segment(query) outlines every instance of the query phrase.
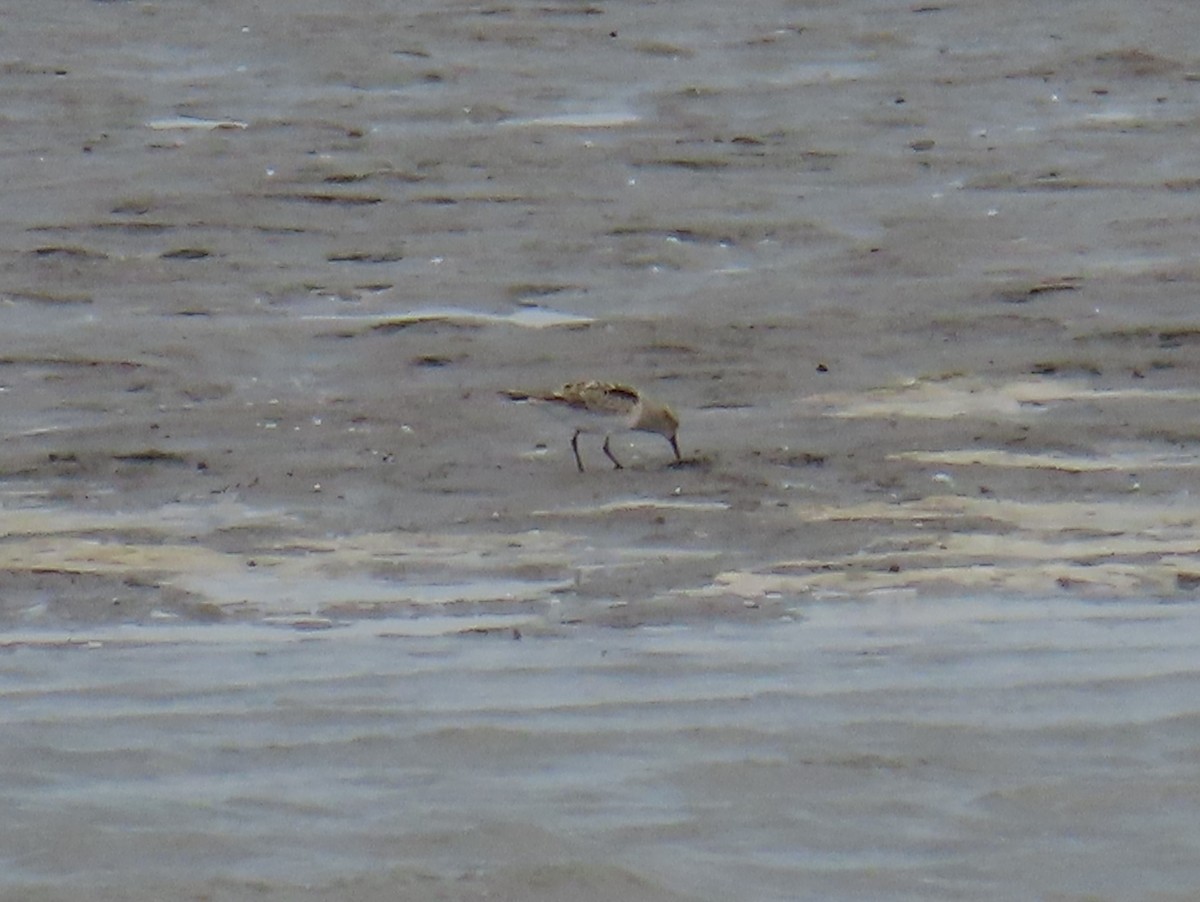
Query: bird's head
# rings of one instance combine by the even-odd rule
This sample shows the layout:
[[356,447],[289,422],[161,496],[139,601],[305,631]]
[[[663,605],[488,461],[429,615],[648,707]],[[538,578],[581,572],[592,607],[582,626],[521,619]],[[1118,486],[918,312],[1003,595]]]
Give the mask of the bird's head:
[[677,460],[681,459],[677,439],[679,420],[676,414],[668,406],[642,398],[637,418],[632,427],[633,429],[662,435],[670,444]]

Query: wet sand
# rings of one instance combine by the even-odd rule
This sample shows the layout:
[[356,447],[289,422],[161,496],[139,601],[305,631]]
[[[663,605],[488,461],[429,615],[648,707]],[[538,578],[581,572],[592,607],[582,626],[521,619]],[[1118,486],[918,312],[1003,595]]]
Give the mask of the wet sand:
[[[522,655],[548,656],[542,679],[572,685],[569,647],[618,642],[632,656],[613,672],[675,705],[705,690],[704,657],[668,688],[636,663],[666,636],[735,636],[744,654],[722,679],[736,695],[812,623],[842,624],[852,647],[891,630],[857,621],[860,610],[949,611],[954,678],[985,683],[997,675],[971,663],[974,646],[1020,670],[1040,630],[1072,637],[1061,654],[1095,704],[1133,667],[1174,660],[1173,679],[1190,688],[1191,606],[1200,587],[1200,507],[1194,497],[1199,408],[1195,156],[1198,12],[1115,5],[763,3],[733,10],[714,4],[374,4],[218,7],[99,1],[61,9],[22,1],[5,23],[6,213],[0,228],[0,407],[3,411],[0,577],[4,693],[31,706],[12,721],[13,775],[55,742],[19,738],[60,722],[48,675],[88,659],[112,676],[97,685],[101,712],[143,711],[127,748],[99,717],[94,741],[116,754],[157,744],[155,673],[172,660],[195,680],[213,666],[256,679],[230,662],[283,643],[338,686],[345,656],[444,655],[456,665],[426,677],[468,694],[482,685],[472,662],[501,654],[523,694]],[[585,437],[586,474],[576,473],[565,426],[503,401],[501,389],[551,387],[580,377],[629,381],[670,402],[682,418],[680,466],[657,436],[613,436],[627,469],[614,473]],[[707,881],[734,872],[742,895],[783,898],[800,865],[782,850],[767,872],[726,869],[740,827],[718,819],[733,845],[714,852],[700,826],[665,836],[686,867],[646,866],[604,841],[646,898],[727,898]],[[1074,801],[1126,772],[1051,767],[1068,733],[1030,734],[989,694],[987,737],[1012,753],[960,779],[957,817],[976,818],[1008,768],[1031,768],[1029,785],[1063,784]],[[155,890],[123,837],[94,838],[125,869],[64,871],[74,839],[46,858],[27,847],[1,857],[21,864],[0,891],[58,893],[78,879],[114,895]],[[1195,753],[1186,703],[1143,721],[1135,698],[1112,729],[1143,733],[1152,786],[1195,814],[1177,779]],[[816,760],[839,760],[846,731],[897,738],[889,710],[920,714],[925,703],[898,687],[927,678],[925,661],[883,653],[892,686],[881,709],[838,708]],[[221,879],[239,790],[218,790],[190,835],[201,845],[187,880]],[[614,781],[591,789],[607,813],[581,826],[589,842],[562,855],[592,861],[596,835],[658,830]],[[316,863],[312,884],[365,899],[384,858],[344,862],[334,851]],[[1010,892],[1001,865],[955,877],[942,897],[1055,897],[1016,861],[1030,883]],[[1002,680],[1007,705],[1045,721],[1073,722],[1079,699]],[[49,775],[22,823],[45,840],[81,800]],[[566,823],[558,790],[541,786],[537,810],[515,820],[532,850]],[[653,750],[721,785],[705,749],[656,735]],[[1048,827],[1047,863],[1077,840],[1052,829],[1063,812],[1007,808],[1008,823]],[[265,839],[246,878],[292,893],[276,846]],[[1125,658],[1081,627],[1095,616],[1123,634],[1158,623]],[[875,840],[844,834],[829,852],[851,870],[874,869]],[[1181,856],[1161,865],[1153,892],[1188,897],[1197,877]],[[1062,897],[1150,898],[1128,886],[1063,882]],[[80,789],[99,823],[109,816],[103,764]],[[623,696],[597,736],[636,728],[639,709]],[[917,716],[901,759],[914,761],[939,732]],[[907,765],[870,769],[885,794],[908,781]],[[530,715],[523,744],[554,736],[554,716]],[[831,870],[812,897],[860,897]],[[903,841],[888,867],[925,869],[915,844]],[[463,797],[439,796],[455,832],[472,805]],[[341,749],[327,748],[312,765],[335,785]],[[936,692],[930,708],[959,729],[963,712]],[[560,765],[582,786],[589,762],[564,750]],[[740,841],[793,844],[797,834],[762,829]],[[939,825],[948,810],[917,792],[912,803]],[[512,878],[512,897],[530,898],[538,869]],[[186,706],[173,723],[203,731],[206,713]],[[1012,641],[1000,625],[1015,615],[1029,632]],[[840,813],[865,825],[880,815],[870,807]],[[770,711],[754,711],[752,732],[771,731]],[[929,899],[901,881],[877,890]],[[1113,738],[1093,723],[1079,746]],[[1087,825],[1112,817],[1084,805]],[[824,832],[830,810],[804,823]],[[735,759],[741,735],[718,747]]]

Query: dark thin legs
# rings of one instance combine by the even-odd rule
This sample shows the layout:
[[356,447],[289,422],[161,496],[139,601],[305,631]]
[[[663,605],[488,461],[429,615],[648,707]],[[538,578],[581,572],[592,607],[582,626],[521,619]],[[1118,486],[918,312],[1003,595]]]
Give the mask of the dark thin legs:
[[615,469],[623,469],[623,466],[612,453],[610,449],[610,437],[606,435],[603,446],[603,450],[605,454],[613,464]]
[[582,473],[585,471],[578,449],[578,438],[582,430],[576,429],[571,440],[571,445],[579,472]]
[[[578,448],[578,438],[583,430],[577,429],[574,433],[571,440],[571,445],[579,473],[583,473],[585,470]],[[611,450],[610,445],[610,437],[606,435],[602,448],[605,454],[612,463],[615,469],[619,470],[625,468],[615,456]]]

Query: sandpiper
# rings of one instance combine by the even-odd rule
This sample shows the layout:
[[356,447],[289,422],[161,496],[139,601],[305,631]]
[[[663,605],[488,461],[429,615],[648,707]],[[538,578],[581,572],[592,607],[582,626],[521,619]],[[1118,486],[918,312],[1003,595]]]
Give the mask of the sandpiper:
[[501,393],[510,399],[533,403],[552,411],[557,411],[569,416],[575,426],[571,446],[579,472],[585,471],[578,447],[578,439],[581,433],[605,433],[603,450],[616,469],[624,468],[610,448],[610,432],[618,428],[655,433],[664,437],[669,442],[677,462],[681,459],[677,440],[678,418],[668,406],[647,397],[631,386],[598,381],[582,381],[564,384],[560,389],[548,392],[531,392],[512,390]]

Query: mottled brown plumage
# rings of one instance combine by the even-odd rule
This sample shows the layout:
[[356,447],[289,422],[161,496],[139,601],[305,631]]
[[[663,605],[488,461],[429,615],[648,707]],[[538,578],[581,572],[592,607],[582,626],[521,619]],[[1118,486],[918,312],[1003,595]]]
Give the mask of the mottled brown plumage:
[[598,381],[580,381],[565,384],[559,389],[548,392],[530,392],[511,390],[502,393],[510,399],[534,403],[548,410],[566,414],[575,424],[571,445],[579,472],[585,472],[578,448],[578,438],[581,433],[605,433],[603,451],[617,470],[623,467],[610,449],[611,430],[618,428],[655,433],[667,439],[677,461],[681,459],[677,439],[679,420],[668,406],[647,397],[632,386]]

